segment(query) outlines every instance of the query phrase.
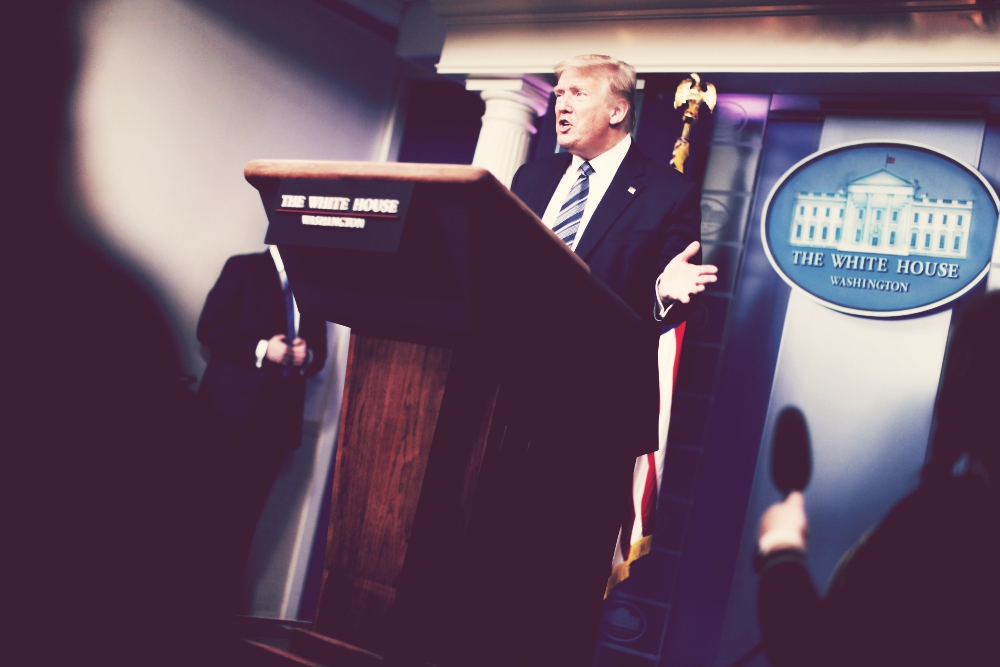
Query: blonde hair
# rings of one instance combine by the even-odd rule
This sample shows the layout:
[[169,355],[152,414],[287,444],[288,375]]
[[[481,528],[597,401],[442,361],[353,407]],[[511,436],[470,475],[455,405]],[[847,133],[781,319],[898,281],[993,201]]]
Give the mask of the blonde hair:
[[586,54],[572,57],[557,64],[554,70],[557,76],[561,76],[564,71],[571,68],[590,73],[594,73],[599,70],[606,74],[610,93],[625,101],[628,106],[628,112],[624,121],[626,132],[631,133],[636,124],[636,116],[634,100],[636,85],[636,69],[623,61],[599,54]]

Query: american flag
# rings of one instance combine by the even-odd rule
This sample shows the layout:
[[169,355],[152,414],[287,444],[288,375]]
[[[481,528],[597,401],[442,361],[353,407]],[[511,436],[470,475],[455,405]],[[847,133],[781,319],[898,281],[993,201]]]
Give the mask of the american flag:
[[666,450],[673,391],[675,384],[685,326],[684,322],[677,327],[661,335],[658,348],[659,386],[659,446],[657,451],[637,458],[634,470],[631,511],[622,524],[612,564],[612,573],[609,579],[606,594],[616,585],[628,577],[631,563],[650,551],[656,520],[656,511]]

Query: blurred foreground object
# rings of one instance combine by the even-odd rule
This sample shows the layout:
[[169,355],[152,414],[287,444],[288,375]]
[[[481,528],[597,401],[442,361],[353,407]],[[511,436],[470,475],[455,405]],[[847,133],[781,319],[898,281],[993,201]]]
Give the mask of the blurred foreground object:
[[789,406],[783,409],[779,416],[774,438],[771,455],[771,471],[772,479],[777,489],[785,496],[794,491],[804,491],[810,480],[812,468],[812,458],[809,431],[804,415],[798,408]]
[[773,665],[991,665],[1000,664],[1000,615],[995,604],[1000,592],[1000,505],[996,491],[1000,386],[995,382],[1000,364],[1000,292],[967,307],[952,337],[936,410],[937,426],[920,487],[893,507],[884,519],[842,558],[824,598],[820,596],[805,565],[805,544],[786,543],[774,537],[775,533],[805,533],[804,515],[783,508],[790,498],[769,508],[763,517],[760,545],[762,567],[758,603],[763,644]]
[[93,231],[95,226],[79,209],[70,178],[77,166],[68,158],[71,135],[66,113],[77,76],[76,2],[24,3],[11,8],[10,24],[19,26],[15,43],[31,45],[11,73],[14,86],[31,104],[14,105],[10,148],[11,234],[6,265],[11,268],[7,302],[18,319],[7,328],[10,354],[5,376],[10,398],[4,405],[6,519],[7,558],[14,576],[5,596],[13,613],[8,664],[194,665],[219,662],[208,645],[213,608],[204,598],[203,538],[192,444],[190,393],[179,381],[176,342],[158,297],[143,274],[104,245]]

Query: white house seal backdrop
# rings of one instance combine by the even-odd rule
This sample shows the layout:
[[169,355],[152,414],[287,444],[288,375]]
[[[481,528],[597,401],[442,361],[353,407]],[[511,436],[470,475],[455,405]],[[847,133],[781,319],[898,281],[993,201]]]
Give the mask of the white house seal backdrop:
[[834,147],[810,156],[790,169],[771,191],[762,220],[762,240],[771,263],[784,280],[826,306],[846,313],[882,317],[913,314],[939,306],[969,291],[984,278],[989,269],[1000,206],[993,188],[972,166],[930,147],[896,142],[861,142]]

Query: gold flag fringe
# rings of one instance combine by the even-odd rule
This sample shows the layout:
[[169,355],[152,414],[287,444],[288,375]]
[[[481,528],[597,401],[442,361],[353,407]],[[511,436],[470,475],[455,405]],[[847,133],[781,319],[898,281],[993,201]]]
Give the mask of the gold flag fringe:
[[605,594],[605,600],[614,587],[629,577],[631,564],[638,559],[651,551],[652,536],[648,535],[643,537],[631,545],[628,558],[613,569],[608,581]]

